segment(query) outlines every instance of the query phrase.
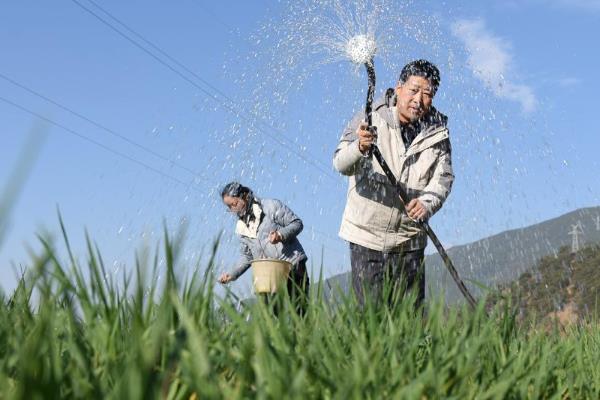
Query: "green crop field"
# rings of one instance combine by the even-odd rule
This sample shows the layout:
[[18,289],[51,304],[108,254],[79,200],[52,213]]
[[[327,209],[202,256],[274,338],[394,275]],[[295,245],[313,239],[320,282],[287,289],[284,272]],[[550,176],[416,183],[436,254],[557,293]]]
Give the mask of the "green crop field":
[[51,245],[34,260],[14,293],[3,296],[0,311],[0,398],[47,399],[61,398],[174,399],[318,398],[331,399],[431,399],[442,398],[465,399],[563,399],[600,398],[600,331],[596,323],[586,322],[564,329],[541,329],[519,322],[510,306],[494,310],[487,316],[485,310],[449,309],[437,302],[429,302],[425,317],[414,313],[406,300],[393,307],[359,309],[352,298],[341,297],[333,304],[325,301],[318,285],[313,285],[307,317],[299,318],[285,303],[278,319],[259,301],[240,310],[229,297],[220,298],[213,291],[212,262],[197,269],[202,272],[180,282],[175,271],[183,267],[177,262],[177,246],[165,235],[161,253],[166,258],[166,276],[157,284],[157,257],[138,260],[131,275],[116,281],[105,274],[101,255],[90,240],[87,261],[79,263],[73,256],[67,264],[59,262]]

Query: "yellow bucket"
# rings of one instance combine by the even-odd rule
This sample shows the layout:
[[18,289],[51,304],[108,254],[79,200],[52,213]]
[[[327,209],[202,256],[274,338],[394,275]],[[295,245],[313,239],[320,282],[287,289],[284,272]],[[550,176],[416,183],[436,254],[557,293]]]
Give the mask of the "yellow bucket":
[[274,293],[286,287],[288,277],[292,267],[292,265],[289,261],[274,259],[257,259],[252,261],[253,281],[254,289],[256,293]]

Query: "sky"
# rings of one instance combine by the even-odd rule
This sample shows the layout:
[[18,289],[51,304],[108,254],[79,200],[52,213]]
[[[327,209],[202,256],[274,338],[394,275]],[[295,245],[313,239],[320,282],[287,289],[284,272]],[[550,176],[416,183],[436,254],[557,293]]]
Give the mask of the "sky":
[[[430,222],[446,247],[463,244],[506,230],[536,223],[581,207],[600,205],[598,162],[599,129],[595,122],[600,62],[596,41],[600,34],[600,2],[595,0],[451,1],[372,1],[242,2],[175,1],[117,1],[61,0],[47,3],[24,0],[0,5],[0,205],[0,287],[10,293],[18,275],[40,251],[39,235],[51,239],[62,257],[65,247],[60,236],[59,211],[76,256],[85,262],[85,231],[99,247],[110,274],[130,271],[136,252],[156,251],[165,229],[172,235],[186,231],[179,272],[183,274],[204,266],[214,241],[220,237],[216,272],[228,271],[238,255],[233,216],[227,213],[219,197],[220,187],[235,179],[253,188],[259,197],[280,198],[302,218],[306,227],[299,238],[308,252],[312,274],[332,275],[349,270],[348,245],[337,237],[348,181],[334,171],[330,160],[344,125],[363,106],[367,83],[363,72],[335,52],[345,34],[374,30],[379,47],[375,61],[379,93],[394,85],[402,65],[416,58],[428,58],[441,68],[442,83],[433,104],[449,117],[456,181],[446,205]],[[231,286],[235,292],[248,293],[250,282],[248,274]]]

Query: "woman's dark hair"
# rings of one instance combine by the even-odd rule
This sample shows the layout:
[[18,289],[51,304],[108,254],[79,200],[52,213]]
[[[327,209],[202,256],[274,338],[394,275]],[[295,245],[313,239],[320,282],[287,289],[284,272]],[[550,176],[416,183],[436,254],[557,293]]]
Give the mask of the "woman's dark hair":
[[229,183],[224,186],[221,192],[221,197],[223,198],[227,196],[239,198],[249,193],[252,193],[252,190],[249,188],[240,184],[240,183],[234,181]]
[[420,59],[411,62],[404,66],[400,74],[399,81],[403,83],[407,81],[410,76],[417,76],[422,77],[428,79],[431,83],[434,94],[436,92],[439,86],[441,79],[439,69],[435,65],[430,62],[426,60]]
[[252,207],[254,203],[260,204],[259,200],[255,198],[253,191],[249,188],[237,182],[233,181],[225,185],[221,191],[221,195],[222,199],[226,196],[234,197],[239,198],[245,198],[246,206],[242,213],[237,215],[242,219],[247,219],[251,220],[255,218],[252,212]]

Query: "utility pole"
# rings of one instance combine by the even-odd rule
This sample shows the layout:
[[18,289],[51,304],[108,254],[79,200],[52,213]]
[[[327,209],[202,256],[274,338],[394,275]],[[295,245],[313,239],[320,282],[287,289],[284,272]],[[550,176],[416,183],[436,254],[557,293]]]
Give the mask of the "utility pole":
[[571,226],[571,230],[568,234],[572,236],[572,247],[571,252],[574,253],[578,252],[580,249],[580,236],[583,232],[583,231],[580,220],[578,223],[574,225]]
[[596,229],[598,231],[600,231],[600,215],[597,215],[595,219]]

